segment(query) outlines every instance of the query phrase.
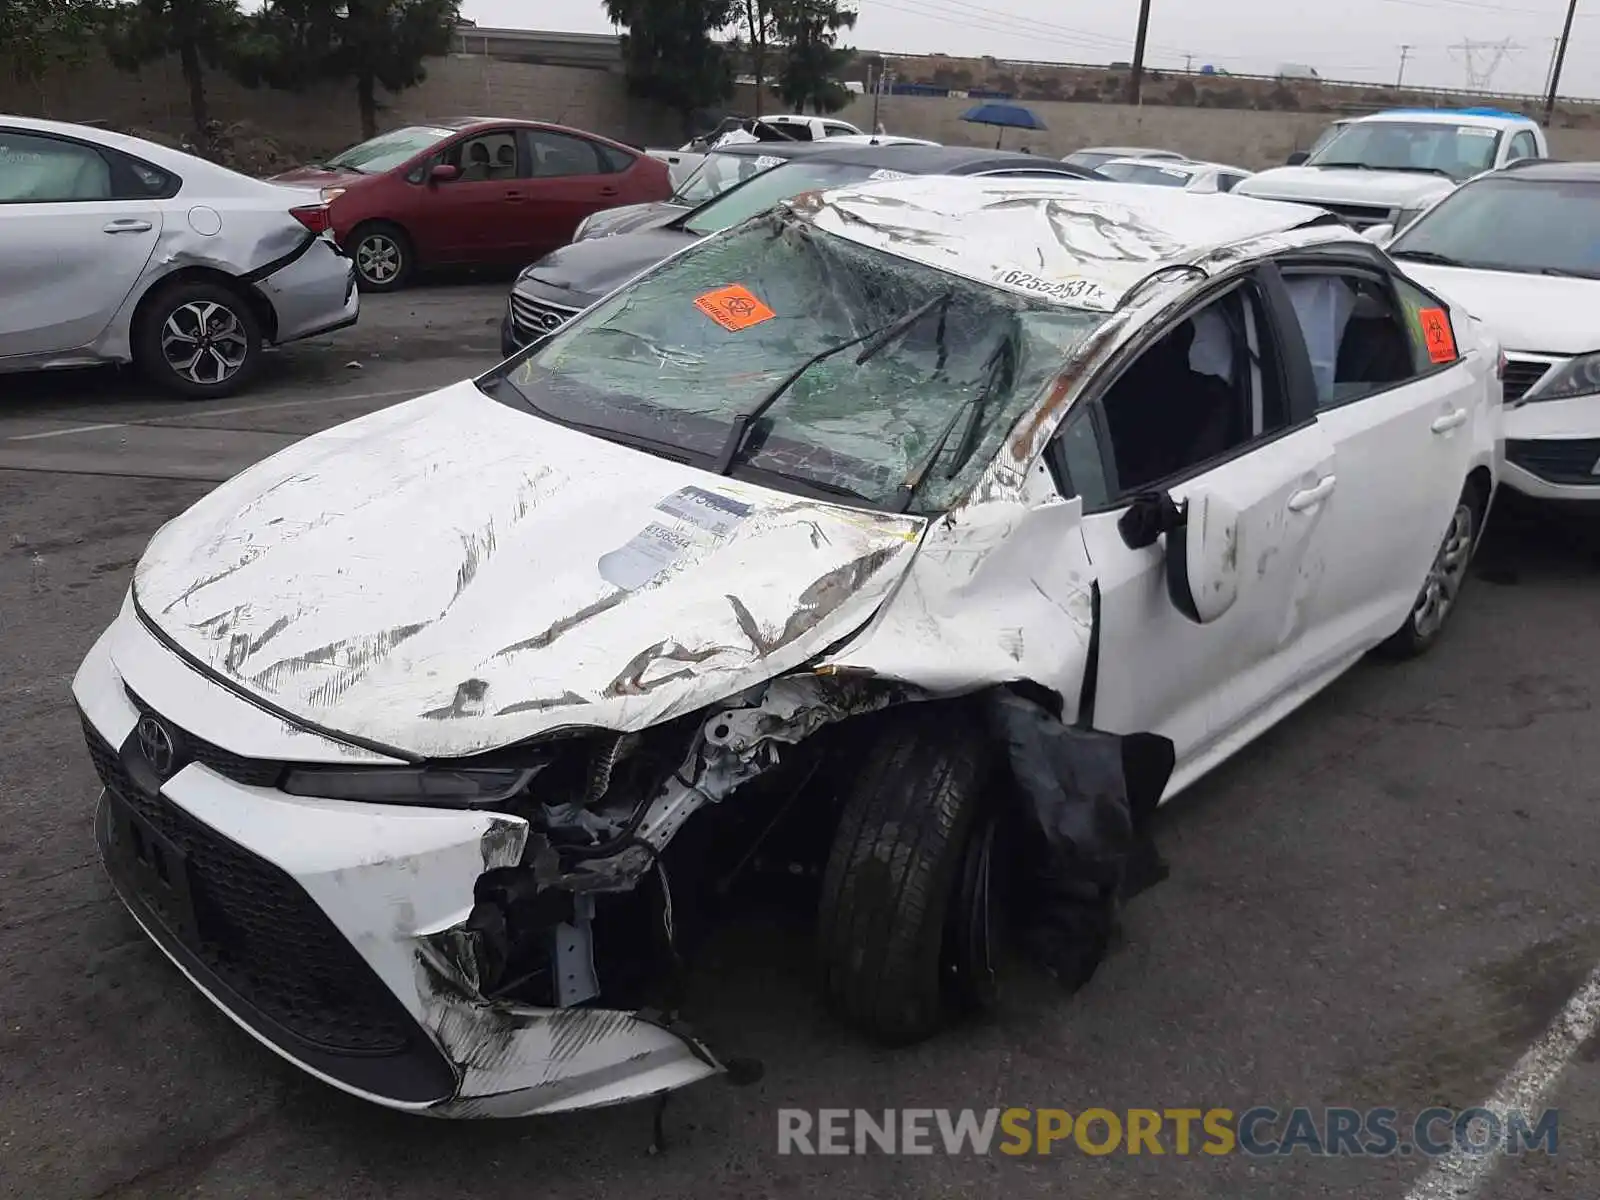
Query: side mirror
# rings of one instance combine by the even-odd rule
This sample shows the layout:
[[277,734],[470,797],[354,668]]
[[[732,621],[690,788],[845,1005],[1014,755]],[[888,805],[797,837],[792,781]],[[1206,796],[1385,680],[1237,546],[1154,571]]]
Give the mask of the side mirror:
[[436,183],[454,181],[460,177],[460,168],[452,164],[440,163],[434,165],[431,169],[428,176],[430,183]]
[[1296,166],[1304,164],[1309,157],[1309,151],[1298,150],[1290,153],[1285,160],[1285,165],[1292,166]]
[[1240,540],[1239,515],[1236,508],[1222,497],[1202,492],[1185,502],[1185,522],[1167,534],[1166,573],[1169,596],[1182,615],[1199,624],[1210,624],[1229,610],[1237,600],[1239,584]]
[[1385,223],[1366,228],[1361,232],[1361,236],[1373,244],[1381,246],[1387,243],[1394,233],[1394,225]]

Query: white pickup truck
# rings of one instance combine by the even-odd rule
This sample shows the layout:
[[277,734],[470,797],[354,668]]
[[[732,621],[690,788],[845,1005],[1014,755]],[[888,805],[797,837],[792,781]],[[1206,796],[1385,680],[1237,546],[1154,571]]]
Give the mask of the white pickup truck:
[[1330,210],[1358,231],[1386,224],[1397,232],[1468,178],[1525,159],[1550,157],[1545,133],[1535,121],[1522,115],[1486,108],[1393,110],[1338,122],[1298,164],[1263,171],[1238,184],[1233,194],[1315,205]]

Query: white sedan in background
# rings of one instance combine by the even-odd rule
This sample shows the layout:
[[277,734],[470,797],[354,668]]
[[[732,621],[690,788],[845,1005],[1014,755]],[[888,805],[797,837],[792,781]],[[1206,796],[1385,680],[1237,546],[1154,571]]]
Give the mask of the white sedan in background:
[[1148,158],[1121,158],[1108,161],[1094,168],[1102,175],[1115,181],[1176,188],[1191,192],[1206,193],[1228,192],[1253,173],[1245,169],[1223,164],[1197,161],[1177,161]]
[[0,115],[0,373],[130,361],[155,384],[191,399],[229,396],[247,385],[258,369],[263,344],[280,344],[351,325],[360,311],[353,266],[330,239],[326,208],[302,191],[256,180],[204,160],[148,141],[89,127]]
[[[1388,252],[1410,276],[1458,302],[1493,329],[1506,349],[1503,482],[1515,491],[1537,499],[1600,503],[1600,164],[1527,161],[1471,180],[1424,214],[1388,245]],[[1382,241],[1384,229],[1371,231]]]

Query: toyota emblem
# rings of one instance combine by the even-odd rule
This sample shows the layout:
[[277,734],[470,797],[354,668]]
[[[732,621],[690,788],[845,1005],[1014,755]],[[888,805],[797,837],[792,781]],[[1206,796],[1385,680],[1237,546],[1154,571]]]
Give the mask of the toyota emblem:
[[136,734],[141,753],[159,778],[165,779],[171,775],[176,764],[176,749],[172,736],[160,721],[152,716],[146,715],[141,718],[136,728]]

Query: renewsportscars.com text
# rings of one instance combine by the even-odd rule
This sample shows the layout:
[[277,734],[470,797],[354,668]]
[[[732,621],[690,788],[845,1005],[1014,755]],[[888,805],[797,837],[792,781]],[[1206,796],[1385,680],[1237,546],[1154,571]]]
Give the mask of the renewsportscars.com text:
[[778,1153],[809,1155],[1046,1155],[1057,1153],[1152,1155],[1349,1156],[1519,1154],[1537,1149],[1551,1155],[1558,1151],[1559,1112],[1550,1108],[1536,1114],[1513,1110],[1428,1108],[1405,1122],[1396,1108],[1296,1107],[1285,1111],[1259,1105],[1239,1112],[1225,1108],[1105,1109],[1014,1108],[1000,1109],[780,1109],[778,1113]]

